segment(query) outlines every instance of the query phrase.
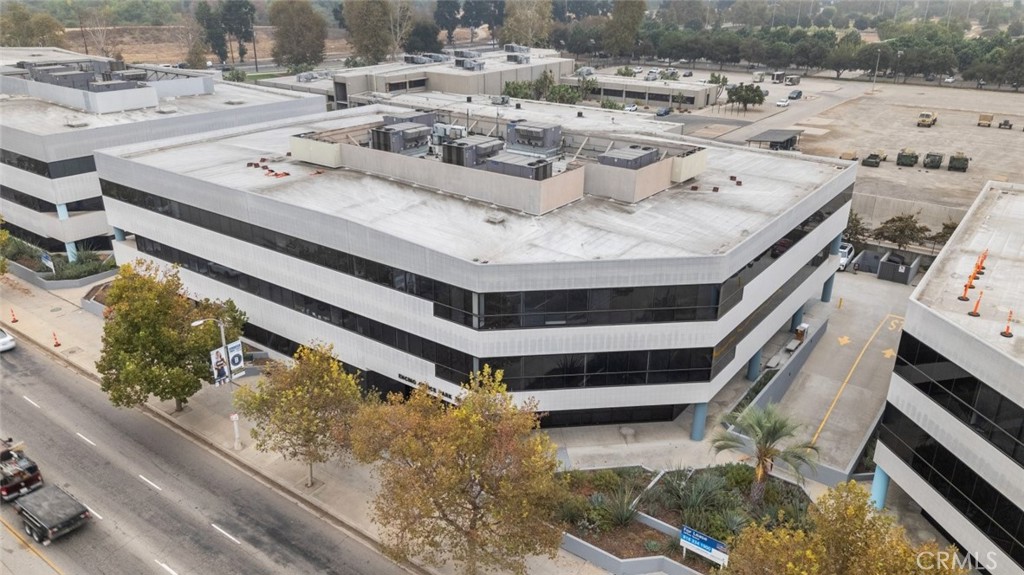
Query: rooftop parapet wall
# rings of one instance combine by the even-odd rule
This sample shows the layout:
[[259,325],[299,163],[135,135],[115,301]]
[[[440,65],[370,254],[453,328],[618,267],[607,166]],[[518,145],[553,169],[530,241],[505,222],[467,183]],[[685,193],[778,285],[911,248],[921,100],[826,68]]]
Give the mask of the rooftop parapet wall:
[[155,107],[160,103],[156,88],[148,87],[110,92],[93,92],[5,76],[0,78],[0,92],[7,94],[17,94],[31,97],[83,112],[101,114],[151,107]]
[[589,195],[604,197],[627,203],[635,203],[666,189],[672,185],[671,177],[674,157],[665,159],[635,170],[593,163],[585,165],[586,178],[584,191]]
[[374,174],[524,212],[533,215],[540,215],[584,197],[584,170],[572,169],[540,181],[482,171],[423,158],[406,156],[347,144],[320,141],[307,137],[294,136],[290,139],[292,159],[333,168],[345,168]]

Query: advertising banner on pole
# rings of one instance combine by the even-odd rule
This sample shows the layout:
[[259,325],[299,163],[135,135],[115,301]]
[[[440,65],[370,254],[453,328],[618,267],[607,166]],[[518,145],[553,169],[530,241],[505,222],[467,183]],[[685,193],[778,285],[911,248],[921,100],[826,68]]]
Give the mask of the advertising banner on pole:
[[227,347],[228,355],[228,360],[232,379],[242,376],[244,373],[244,357],[242,343],[239,339],[237,341],[228,343]]
[[224,357],[224,352],[223,348],[218,348],[210,352],[211,367],[213,374],[213,381],[215,386],[219,386],[229,380],[228,360]]

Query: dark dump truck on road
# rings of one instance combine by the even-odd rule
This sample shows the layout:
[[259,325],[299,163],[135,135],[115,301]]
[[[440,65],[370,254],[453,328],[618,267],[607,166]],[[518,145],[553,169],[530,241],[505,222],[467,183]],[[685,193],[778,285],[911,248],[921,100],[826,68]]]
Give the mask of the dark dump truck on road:
[[89,510],[68,493],[53,485],[48,485],[36,491],[19,498],[13,505],[23,520],[25,532],[37,542],[43,545],[49,545],[51,541],[60,537],[82,526],[91,516]]

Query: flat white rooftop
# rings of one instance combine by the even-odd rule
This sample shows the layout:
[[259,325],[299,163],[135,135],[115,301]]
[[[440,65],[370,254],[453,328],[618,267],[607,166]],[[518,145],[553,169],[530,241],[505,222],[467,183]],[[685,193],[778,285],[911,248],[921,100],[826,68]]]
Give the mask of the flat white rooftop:
[[77,62],[95,60],[113,61],[113,59],[100,56],[85,55],[67,50],[53,47],[2,47],[0,51],[0,66],[7,67],[15,67],[18,62]]
[[[244,128],[230,134],[223,133],[162,142],[159,149],[146,149],[146,145],[127,146],[108,151],[156,167],[173,166],[176,173],[222,186],[237,189],[355,222],[438,252],[465,259],[504,264],[706,256],[726,253],[848,167],[839,162],[725,146],[709,148],[708,167],[697,179],[700,191],[690,191],[691,181],[680,184],[631,206],[591,195],[541,216],[532,216],[465,199],[411,183],[347,169],[326,169],[287,158],[290,137],[300,133],[366,125],[381,121],[383,114],[396,111],[393,107],[367,106],[338,112]],[[291,174],[283,178],[267,177],[263,171],[245,165],[267,156],[270,169]],[[506,218],[499,224],[488,223],[488,215],[500,211]],[[470,175],[485,185],[489,173],[477,170]],[[667,134],[664,142],[683,143],[682,138]],[[743,181],[738,187],[729,176]],[[711,186],[720,186],[720,192],[711,192]]]
[[[972,336],[1007,355],[1024,367],[1024,333],[1019,328],[1019,319],[1024,316],[1024,185],[989,181],[911,297]],[[974,280],[975,289],[969,289],[968,302],[958,300],[978,259],[987,250],[984,273]],[[1014,314],[1014,338],[1002,337],[1011,308]],[[982,289],[984,293],[979,309],[980,317],[969,316]]]
[[[42,135],[76,132],[103,127],[133,124],[151,120],[186,117],[190,115],[221,111],[229,111],[253,106],[312,97],[321,98],[322,96],[299,92],[219,81],[215,81],[214,93],[161,99],[160,106],[165,109],[172,107],[177,110],[172,113],[160,113],[157,107],[128,110],[119,113],[91,114],[28,96],[0,94],[0,113],[4,125],[26,132]],[[87,127],[73,128],[66,125],[70,117],[81,117],[89,123]]]

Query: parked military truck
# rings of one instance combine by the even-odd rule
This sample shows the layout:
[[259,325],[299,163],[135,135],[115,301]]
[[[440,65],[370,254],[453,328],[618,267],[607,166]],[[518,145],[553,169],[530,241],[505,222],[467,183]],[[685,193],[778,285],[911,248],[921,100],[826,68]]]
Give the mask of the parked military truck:
[[72,496],[55,485],[48,485],[36,491],[19,498],[14,504],[15,510],[22,516],[25,532],[37,542],[43,545],[49,545],[51,541],[60,537],[82,526],[91,516],[89,510]]
[[992,122],[994,118],[993,114],[980,114],[979,119],[977,125],[980,127],[990,127]]
[[904,148],[899,151],[896,162],[898,166],[906,166],[911,167],[916,166],[919,156],[916,152],[910,149]]
[[879,167],[881,162],[883,158],[880,154],[876,153],[871,153],[861,161],[862,165],[870,167]]
[[929,152],[925,155],[923,162],[923,167],[929,169],[936,169],[941,167],[944,157],[943,153]]
[[970,159],[962,152],[958,152],[950,156],[947,167],[948,171],[958,171],[965,172],[967,171]]
[[933,127],[937,122],[937,114],[933,112],[920,112],[917,122],[917,127]]

